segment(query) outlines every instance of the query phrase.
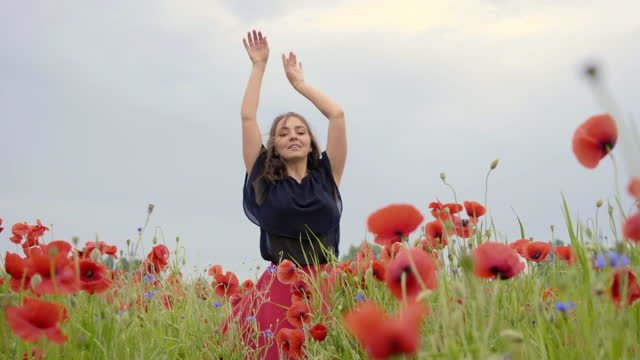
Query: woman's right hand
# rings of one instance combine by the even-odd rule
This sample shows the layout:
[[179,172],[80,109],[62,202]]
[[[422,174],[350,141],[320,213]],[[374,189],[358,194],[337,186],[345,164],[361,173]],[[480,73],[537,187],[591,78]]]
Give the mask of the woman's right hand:
[[247,33],[247,39],[243,39],[243,43],[251,60],[253,64],[266,64],[268,59],[269,53],[269,49],[267,41],[266,36],[263,37],[262,33],[255,30]]

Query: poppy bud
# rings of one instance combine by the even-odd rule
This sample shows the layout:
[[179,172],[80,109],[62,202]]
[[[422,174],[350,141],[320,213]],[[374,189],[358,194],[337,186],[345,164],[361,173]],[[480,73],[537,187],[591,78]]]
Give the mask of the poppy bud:
[[75,236],[73,237],[72,238],[72,242],[75,247],[77,247],[79,242],[79,237]]
[[90,257],[94,262],[98,262],[100,258],[101,254],[100,250],[96,248],[95,248],[91,251],[90,256]]
[[35,274],[31,279],[30,284],[31,284],[31,288],[35,288],[42,282],[42,278],[39,274]]
[[495,159],[490,165],[490,169],[492,170],[496,168],[498,166],[499,160],[500,159]]
[[176,237],[176,243],[179,243],[180,239],[180,237]]
[[613,206],[609,204],[608,207],[608,214],[611,215],[612,215],[614,210]]
[[446,179],[446,174],[443,172],[444,173],[440,173],[440,177],[442,181],[445,181]]
[[598,199],[596,203],[597,208],[599,208],[603,205],[603,201],[602,199]]
[[130,238],[129,240],[128,238],[126,241],[127,246],[130,246],[131,242]]
[[523,334],[520,332],[516,330],[510,329],[504,329],[500,331],[500,335],[504,340],[505,342],[510,343],[522,343],[524,339]]
[[492,234],[491,230],[486,230],[485,236],[489,239],[490,238]]
[[157,238],[155,235],[152,240],[152,242],[155,246],[157,243]]
[[591,229],[587,227],[585,231],[588,238],[593,239],[593,233]]
[[154,205],[153,204],[149,204],[148,207],[148,214],[151,214],[152,213],[154,209]]
[[555,230],[555,226],[553,225],[551,225],[550,228],[552,232]]
[[589,64],[585,66],[584,71],[585,76],[594,80],[597,80],[599,74],[597,65],[593,64]]

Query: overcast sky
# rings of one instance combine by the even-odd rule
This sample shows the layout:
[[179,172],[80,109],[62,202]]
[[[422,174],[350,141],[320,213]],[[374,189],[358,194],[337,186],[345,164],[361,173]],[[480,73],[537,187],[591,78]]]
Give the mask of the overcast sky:
[[[306,115],[324,150],[328,122],[315,107],[288,85],[279,54],[294,50],[304,65],[305,80],[334,99],[346,111],[349,151],[341,188],[344,204],[340,252],[372,235],[366,232],[366,218],[372,212],[391,203],[411,203],[427,214],[427,206],[432,200],[453,201],[453,193],[439,180],[442,171],[456,190],[459,200],[484,201],[484,177],[492,160],[501,158],[489,181],[489,207],[498,229],[510,240],[518,239],[519,229],[512,207],[524,222],[526,235],[545,241],[551,240],[550,224],[562,229],[561,192],[566,196],[572,211],[583,217],[594,215],[597,198],[612,199],[614,191],[612,165],[607,159],[594,171],[579,166],[570,149],[574,129],[590,116],[603,111],[580,71],[586,61],[601,63],[608,85],[626,113],[639,117],[640,2],[629,0],[594,1],[422,0],[359,0],[239,2],[234,0],[124,1],[100,2],[72,1],[0,1],[0,152],[2,156],[0,182],[0,215],[7,229],[0,236],[0,251],[16,250],[8,240],[12,223],[40,219],[54,228],[47,240],[79,238],[83,242],[99,239],[124,248],[127,237],[135,241],[149,202],[156,206],[144,244],[148,251],[154,227],[160,227],[171,250],[178,235],[189,260],[185,272],[217,263],[247,278],[252,267],[267,264],[259,258],[259,229],[246,218],[242,209],[242,185],[245,173],[241,147],[240,105],[252,65],[241,42],[249,29],[260,29],[268,36],[271,54],[262,88],[258,118],[265,142],[273,117],[290,110]],[[566,240],[566,232],[559,231],[557,237]]]

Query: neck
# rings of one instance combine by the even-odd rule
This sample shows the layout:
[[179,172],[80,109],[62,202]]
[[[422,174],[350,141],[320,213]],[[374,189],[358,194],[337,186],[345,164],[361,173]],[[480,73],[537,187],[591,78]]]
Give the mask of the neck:
[[297,161],[287,162],[285,164],[287,170],[287,174],[297,180],[300,180],[307,175],[307,159],[305,158]]

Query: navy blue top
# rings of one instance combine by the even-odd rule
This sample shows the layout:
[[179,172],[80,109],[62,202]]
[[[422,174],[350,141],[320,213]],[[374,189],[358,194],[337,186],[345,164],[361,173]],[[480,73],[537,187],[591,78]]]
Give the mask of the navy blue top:
[[[245,178],[243,192],[243,205],[246,216],[254,223],[260,227],[260,247],[261,255],[265,260],[279,263],[283,256],[278,259],[277,251],[295,248],[292,252],[302,247],[301,239],[320,239],[324,246],[332,249],[336,257],[338,256],[339,236],[339,223],[342,211],[342,203],[341,196],[332,174],[330,162],[325,150],[322,152],[318,167],[310,169],[310,173],[303,178],[300,183],[290,176],[273,184],[263,180],[257,182],[257,178],[264,170],[266,159],[266,149],[263,145],[249,177],[245,172]],[[289,245],[282,245],[284,241],[288,241]]]

